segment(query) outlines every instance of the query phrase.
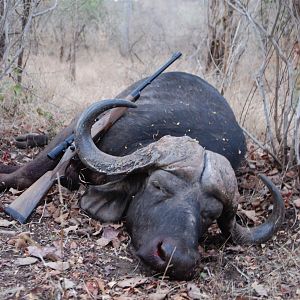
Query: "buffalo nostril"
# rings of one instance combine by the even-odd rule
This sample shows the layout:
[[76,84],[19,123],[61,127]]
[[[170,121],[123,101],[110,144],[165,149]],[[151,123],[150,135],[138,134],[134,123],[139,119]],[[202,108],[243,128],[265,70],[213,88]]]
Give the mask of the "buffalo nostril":
[[157,253],[156,253],[158,257],[159,257],[164,261],[166,261],[166,254],[162,246],[163,244],[163,242],[159,242],[157,246]]
[[157,248],[156,253],[159,258],[165,262],[169,262],[168,261],[173,258],[172,257],[177,247],[169,243],[161,241],[157,244]]
[[198,259],[198,252],[191,249],[187,247],[183,247],[175,241],[169,238],[163,239],[159,238],[148,243],[139,249],[136,254],[140,257],[142,261],[158,271],[163,273],[163,277],[167,274],[173,278],[182,279],[190,279],[194,273],[196,264]]

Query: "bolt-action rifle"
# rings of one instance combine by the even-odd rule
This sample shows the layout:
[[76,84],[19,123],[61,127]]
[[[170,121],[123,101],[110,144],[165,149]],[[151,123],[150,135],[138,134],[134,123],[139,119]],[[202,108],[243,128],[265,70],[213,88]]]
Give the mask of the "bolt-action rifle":
[[[66,139],[47,154],[49,159],[55,159],[64,153],[61,159],[54,169],[50,171],[48,171],[43,175],[24,192],[9,205],[5,208],[5,212],[24,225],[33,211],[40,202],[45,196],[58,178],[63,177],[71,159],[76,155],[76,150],[73,144],[74,138],[73,134]],[[95,139],[106,132],[126,111],[127,107],[117,107],[112,109],[101,117],[93,126],[91,132],[93,138]],[[177,59],[183,54],[177,52],[161,67],[151,76],[147,78],[124,99],[134,102],[140,97],[142,90],[154,80]]]

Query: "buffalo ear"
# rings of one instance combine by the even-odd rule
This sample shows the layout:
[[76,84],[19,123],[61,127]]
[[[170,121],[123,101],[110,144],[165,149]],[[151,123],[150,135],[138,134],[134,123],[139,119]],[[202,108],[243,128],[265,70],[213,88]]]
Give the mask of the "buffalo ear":
[[223,213],[229,213],[234,216],[236,212],[237,208],[237,199],[239,198],[238,187],[236,177],[234,171],[229,162],[225,157],[219,154],[210,151],[206,151],[205,160],[205,165],[203,173],[201,177],[201,185],[204,192],[214,197],[220,201],[223,205]]
[[125,178],[111,182],[102,185],[94,186],[89,186],[86,191],[83,195],[80,201],[80,206],[89,216],[102,222],[115,222],[120,221],[124,214],[132,198],[132,196],[137,190],[139,186],[138,184],[131,184],[132,180],[125,177]]

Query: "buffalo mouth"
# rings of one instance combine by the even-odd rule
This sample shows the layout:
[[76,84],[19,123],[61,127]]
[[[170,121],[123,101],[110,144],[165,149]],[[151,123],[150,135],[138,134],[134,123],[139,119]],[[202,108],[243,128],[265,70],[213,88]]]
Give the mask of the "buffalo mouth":
[[143,263],[155,270],[159,272],[159,275],[168,276],[172,279],[181,280],[188,280],[192,278],[195,274],[199,259],[199,254],[197,249],[189,249],[185,247],[182,247],[183,242],[178,242],[171,238],[157,238],[142,245],[136,252],[137,256],[140,258]]

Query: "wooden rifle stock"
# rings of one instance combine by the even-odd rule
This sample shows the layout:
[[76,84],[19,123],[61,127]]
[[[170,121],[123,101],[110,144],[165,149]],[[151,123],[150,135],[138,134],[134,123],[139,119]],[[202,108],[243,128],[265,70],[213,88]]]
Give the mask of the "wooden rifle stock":
[[[48,171],[42,176],[24,192],[7,207],[3,210],[8,214],[21,223],[25,223],[33,211],[56,181],[58,176],[64,176],[67,167],[70,163],[70,160],[75,156],[76,152],[72,150],[69,146],[65,151],[60,161],[52,171]],[[105,133],[126,111],[129,108],[123,107],[117,107],[112,109],[103,115],[101,117],[93,126],[91,132],[92,137],[95,139],[101,134]],[[173,54],[171,58],[152,75],[145,80],[124,99],[135,102],[140,96],[141,91],[160,75],[160,74],[182,55],[179,51]]]
[[58,176],[62,176],[71,159],[74,155],[74,150],[73,152],[69,147],[64,154],[62,158],[56,167],[52,170],[47,172],[42,176],[7,207],[5,208],[5,212],[24,225],[28,219],[41,200],[45,197],[49,190],[53,185],[56,181]]

